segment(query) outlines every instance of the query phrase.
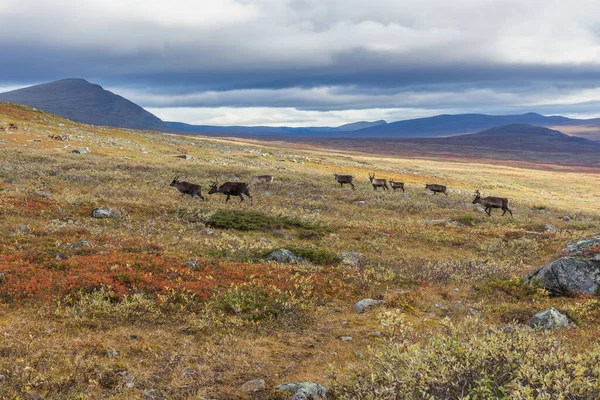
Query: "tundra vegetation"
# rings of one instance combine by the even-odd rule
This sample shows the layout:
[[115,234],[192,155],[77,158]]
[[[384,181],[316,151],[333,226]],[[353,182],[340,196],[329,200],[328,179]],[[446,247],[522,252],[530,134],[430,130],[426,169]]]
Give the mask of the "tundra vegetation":
[[[556,258],[568,241],[600,233],[598,171],[538,165],[502,166],[475,159],[468,164],[450,161],[386,158],[240,140],[196,138],[80,125],[29,108],[0,104],[0,122],[19,126],[0,133],[0,399],[35,399],[98,398],[117,399],[290,398],[274,387],[280,384],[311,381],[326,386],[332,398],[348,399],[495,398],[597,398],[600,389],[599,370],[600,301],[594,296],[552,297],[543,289],[525,284],[520,278],[536,267]],[[205,202],[179,194],[169,185],[175,175],[208,188],[213,181],[251,182],[252,177],[276,170],[277,179],[270,186],[252,188],[254,204],[207,196]],[[567,314],[578,328],[538,332],[526,326],[532,315],[551,306]],[[514,217],[489,216],[473,201],[473,191],[510,198]],[[406,183],[404,196],[373,190],[367,177],[371,173]],[[302,261],[287,264],[265,261],[277,248],[293,251]],[[424,189],[426,181],[448,184],[447,196],[431,196]],[[347,190],[331,180],[334,173],[352,175],[355,190]],[[375,305],[361,313],[354,312],[355,302],[370,298]],[[265,389],[253,393],[245,382],[264,378]],[[103,206],[115,211],[104,218],[92,218],[92,210]],[[357,264],[343,259],[349,251],[364,255]],[[89,147],[89,154],[72,154],[72,148]],[[189,159],[175,158],[177,154],[191,154]],[[48,138],[55,135],[69,138],[65,141]]]

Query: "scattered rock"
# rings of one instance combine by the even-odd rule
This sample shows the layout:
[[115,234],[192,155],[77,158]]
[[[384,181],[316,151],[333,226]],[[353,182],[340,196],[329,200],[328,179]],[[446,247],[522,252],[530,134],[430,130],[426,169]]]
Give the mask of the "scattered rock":
[[570,216],[566,215],[563,217],[563,220],[567,222],[571,221],[572,218]]
[[530,321],[528,325],[537,330],[557,329],[571,327],[571,322],[569,317],[552,307],[537,313]]
[[117,350],[111,349],[107,349],[106,353],[108,358],[118,358],[119,356],[119,352]]
[[340,339],[345,342],[353,341],[352,340],[352,336],[341,336]]
[[5,381],[5,375],[0,375],[0,382],[1,382]]
[[354,203],[358,205],[365,205],[366,203],[366,201],[361,200],[359,201],[355,201]]
[[69,244],[68,247],[74,250],[76,250],[87,247],[87,248],[92,247],[93,247],[93,244],[91,242],[84,240],[80,240],[82,241],[79,241]]
[[30,230],[30,229],[29,225],[19,225],[14,227],[15,231],[24,232],[26,232]]
[[381,304],[383,304],[384,300],[376,300],[369,298],[365,299],[363,299],[354,304],[354,308],[355,312],[359,313],[363,313],[364,312],[371,307]]
[[551,224],[546,224],[544,227],[545,230],[551,233],[555,233],[559,232],[559,229],[553,225]]
[[361,353],[355,353],[355,356],[359,359],[364,359],[364,355]]
[[194,260],[189,260],[183,263],[183,267],[188,268],[194,270],[198,269],[199,265],[199,262]]
[[600,282],[600,235],[583,239],[568,244],[563,253],[567,255],[542,266],[531,272],[524,277],[524,281],[534,284],[539,284],[555,295],[568,295],[574,293],[579,293],[589,295],[597,295]]
[[291,400],[327,400],[327,390],[324,386],[311,382],[302,382],[300,383],[291,383],[279,385],[275,387],[275,390],[284,391],[293,394]]
[[47,198],[53,197],[52,196],[52,195],[49,191],[45,190],[37,190],[36,193],[41,196]]
[[478,318],[481,317],[481,312],[473,308],[470,308],[470,306],[467,310],[468,314],[469,314],[474,317]]
[[79,147],[71,151],[71,153],[76,154],[86,154],[90,153],[90,149],[87,147]]
[[372,336],[376,336],[378,337],[382,336],[381,332],[379,331],[375,331],[373,332],[372,332],[368,335]]
[[241,386],[241,390],[246,391],[244,392],[254,393],[262,391],[266,390],[265,389],[265,380],[263,379],[255,379],[245,383]]
[[286,249],[279,249],[274,251],[267,256],[267,261],[274,261],[280,263],[297,263],[302,261],[302,258],[298,257],[292,252]]
[[175,157],[178,158],[188,160],[194,159],[194,157],[190,155],[186,154],[182,155],[179,155]]
[[282,232],[276,231],[277,232],[273,232],[273,236],[275,237],[284,239],[289,240],[293,238],[291,235],[288,235]]
[[481,213],[485,213],[486,212],[484,208],[479,206],[478,206],[474,208],[474,211]]
[[193,369],[189,369],[189,368],[185,370],[184,373],[185,376],[191,377],[196,375],[196,371]]
[[3,284],[6,280],[6,274],[4,272],[0,272],[0,284]]
[[325,200],[326,198],[325,196],[321,195],[317,195],[315,196],[311,196],[310,199],[313,200],[318,201]]
[[341,263],[344,265],[350,266],[358,268],[364,266],[366,259],[366,255],[356,252],[343,252],[339,255],[342,260]]
[[17,183],[17,180],[14,178],[9,178],[5,180],[5,183],[9,184],[13,184]]
[[98,207],[100,208],[95,208],[92,212],[92,217],[97,218],[117,218],[120,216],[118,212],[108,207]]
[[151,389],[144,392],[144,397],[153,400],[160,400],[164,399],[164,397],[158,394],[156,390],[155,389]]

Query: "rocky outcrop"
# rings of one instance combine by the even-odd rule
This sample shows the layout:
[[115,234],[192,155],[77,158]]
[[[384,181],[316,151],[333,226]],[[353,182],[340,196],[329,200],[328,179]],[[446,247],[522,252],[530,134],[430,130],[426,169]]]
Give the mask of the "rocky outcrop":
[[348,266],[355,267],[361,267],[365,265],[366,259],[366,255],[356,252],[343,252],[339,255],[342,260],[341,263]]
[[100,208],[95,208],[92,212],[92,217],[97,218],[118,218],[120,215],[117,211],[107,207],[98,207]]
[[600,283],[600,235],[583,239],[569,243],[563,251],[564,256],[545,265],[531,272],[525,276],[524,280],[532,284],[540,285],[545,288],[551,293],[555,295],[566,295],[574,293],[579,293],[589,295],[599,294],[598,290]]
[[554,329],[567,328],[573,325],[569,317],[552,307],[538,313],[530,320],[529,325],[533,328],[537,330],[543,330]]
[[383,304],[384,300],[376,300],[369,298],[365,299],[363,299],[354,304],[354,308],[355,312],[360,313],[362,313],[374,306],[381,304]]
[[267,261],[274,261],[278,263],[297,263],[302,261],[302,258],[295,255],[292,251],[285,249],[279,249],[274,251],[267,256]]
[[275,387],[275,390],[281,391],[288,392],[292,394],[291,400],[327,400],[327,390],[324,386],[311,382],[302,382],[300,383],[291,383],[279,385]]

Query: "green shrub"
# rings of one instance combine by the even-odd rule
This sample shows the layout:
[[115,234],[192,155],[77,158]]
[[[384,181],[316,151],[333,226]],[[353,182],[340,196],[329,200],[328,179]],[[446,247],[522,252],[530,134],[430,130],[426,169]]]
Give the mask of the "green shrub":
[[[297,256],[305,259],[309,261],[314,264],[321,265],[333,265],[341,263],[341,258],[335,253],[323,248],[312,248],[293,246],[288,245],[284,248],[292,252]],[[272,252],[280,248],[275,248],[261,254],[259,258],[265,258]]]
[[473,217],[469,215],[464,215],[457,218],[456,217],[456,221],[464,225],[469,226],[473,226],[475,222]]
[[209,226],[220,229],[233,229],[243,231],[262,231],[289,228],[301,228],[306,230],[317,229],[317,227],[310,223],[287,217],[267,215],[259,212],[236,210],[219,210],[210,216],[207,222]]
[[470,321],[458,327],[449,323],[447,335],[433,337],[425,345],[409,344],[403,342],[386,345],[380,353],[375,354],[369,365],[349,367],[341,370],[333,369],[331,376],[331,388],[336,399],[524,399],[534,398],[547,399],[562,398],[585,399],[597,398],[600,391],[600,346],[596,345],[587,352],[574,356],[549,332],[535,332],[526,327],[511,326],[506,329],[499,329],[474,321]]

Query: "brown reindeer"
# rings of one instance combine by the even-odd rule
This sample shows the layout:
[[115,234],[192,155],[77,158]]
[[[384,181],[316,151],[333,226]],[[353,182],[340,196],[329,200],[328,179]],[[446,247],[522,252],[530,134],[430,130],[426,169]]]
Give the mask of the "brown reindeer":
[[252,178],[252,183],[261,184],[269,184],[273,183],[274,179],[274,176],[272,175],[259,175],[261,176],[256,176]]
[[487,214],[491,217],[491,209],[496,208],[501,208],[503,211],[502,217],[505,215],[507,211],[510,213],[511,217],[513,216],[512,212],[508,206],[508,202],[509,202],[507,198],[496,197],[490,196],[483,198],[481,198],[479,190],[477,190],[475,194],[475,199],[473,200],[473,204],[480,204],[484,207]]
[[389,181],[390,185],[394,191],[398,189],[401,189],[405,193],[404,182],[398,182],[391,180]]
[[13,123],[9,123],[8,125],[8,129],[17,130],[18,130],[18,126],[17,125]]
[[230,201],[230,196],[239,196],[242,203],[244,201],[243,194],[250,198],[252,205],[253,203],[253,198],[250,194],[247,183],[243,182],[226,182],[219,186],[217,179],[211,184],[211,188],[207,194],[211,195],[215,193],[221,193],[227,196],[226,198],[226,202]]
[[369,174],[369,179],[375,191],[378,187],[382,187],[385,190],[389,190],[386,179],[377,179],[375,178],[375,174],[373,173],[374,174]]
[[340,183],[340,184],[342,188],[344,184],[350,184],[352,187],[354,191],[355,189],[355,187],[353,183],[353,176],[351,175],[342,175],[334,174],[334,176],[337,182]]
[[191,198],[198,197],[205,202],[205,199],[201,192],[202,186],[183,181],[179,181],[179,177],[177,177],[171,182],[170,186],[172,186],[179,190],[184,197],[187,194],[191,196]]
[[448,196],[447,192],[447,188],[445,185],[433,184],[426,184],[426,190],[429,190],[433,192],[435,194],[434,195],[438,193],[443,193],[447,196]]

